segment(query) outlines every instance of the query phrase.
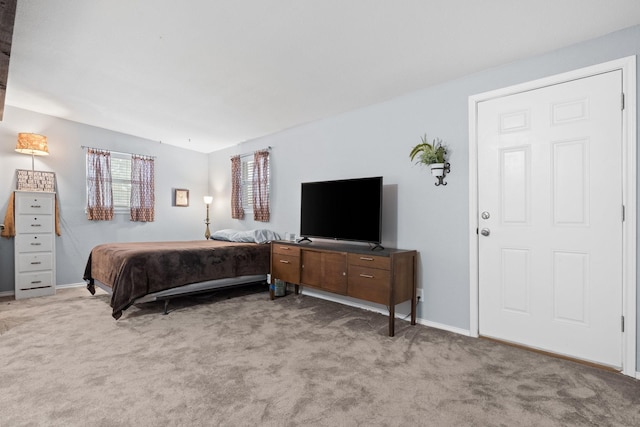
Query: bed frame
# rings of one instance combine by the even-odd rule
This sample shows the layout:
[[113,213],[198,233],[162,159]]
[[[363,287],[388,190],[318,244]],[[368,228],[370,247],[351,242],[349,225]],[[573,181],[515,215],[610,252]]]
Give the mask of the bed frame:
[[[234,288],[238,286],[248,285],[252,285],[256,283],[263,283],[268,286],[267,278],[267,274],[258,274],[250,276],[229,277],[225,279],[209,280],[204,282],[192,283],[185,285],[148,294],[135,300],[132,304],[142,304],[146,302],[164,301],[164,312],[161,314],[169,314],[168,307],[172,298],[180,297],[208,292],[218,290]],[[96,279],[92,282],[101,289],[110,295],[114,291],[109,286]]]
[[[213,280],[189,284],[148,294],[135,300],[132,304],[136,304],[159,301],[164,301],[164,308],[163,315],[169,314],[168,306],[172,298],[198,294],[218,290],[228,289],[240,286],[246,286],[258,283],[263,283],[268,287],[267,274],[260,274]],[[111,296],[112,288],[98,280],[94,279],[94,284]]]

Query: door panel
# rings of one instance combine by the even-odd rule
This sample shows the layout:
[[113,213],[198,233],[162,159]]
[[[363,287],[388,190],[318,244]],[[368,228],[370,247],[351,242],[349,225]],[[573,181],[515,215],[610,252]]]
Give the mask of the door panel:
[[553,187],[553,204],[554,222],[556,226],[567,225],[578,225],[587,226],[589,221],[589,180],[590,172],[588,155],[590,151],[587,139],[557,142],[552,143],[553,150],[552,161],[553,175],[552,179]]
[[502,249],[501,265],[503,266],[503,273],[501,278],[502,298],[503,298],[502,309],[521,313],[528,314],[530,305],[529,298],[530,275],[531,271],[529,267],[530,261],[530,251],[519,249]]
[[620,105],[622,79],[621,70],[602,74],[478,103],[478,212],[489,212],[488,218],[478,217],[478,225],[490,233],[479,237],[479,326],[480,334],[615,367],[621,367],[622,334],[620,324],[622,309],[622,113]]
[[302,263],[301,280],[302,284],[341,294],[346,294],[347,280],[346,274],[347,268],[347,257],[345,253],[335,253],[304,250],[302,253]]

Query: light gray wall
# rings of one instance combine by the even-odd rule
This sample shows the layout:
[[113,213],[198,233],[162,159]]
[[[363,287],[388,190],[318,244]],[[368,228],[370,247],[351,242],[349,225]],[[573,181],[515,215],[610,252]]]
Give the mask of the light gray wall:
[[[470,322],[469,313],[468,154],[468,96],[627,56],[640,54],[640,25],[610,35],[543,55],[526,59],[449,82],[379,104],[287,130],[209,155],[209,185],[215,198],[212,212],[214,228],[269,228],[280,232],[299,231],[300,182],[308,181],[382,175],[386,186],[383,231],[383,245],[419,250],[419,274],[418,287],[424,288],[425,298],[418,311],[419,318],[455,329],[468,330]],[[230,218],[230,155],[251,151],[272,145],[272,220],[269,224],[255,223],[251,220],[238,221]],[[440,137],[448,144],[451,154],[451,174],[447,176],[448,186],[436,187],[427,170],[411,164],[408,157],[410,149],[425,132],[431,137]]]
[[[15,169],[31,169],[31,157],[14,151],[18,132],[40,133],[47,136],[50,156],[35,157],[35,170],[54,171],[56,176],[60,210],[61,236],[56,238],[56,266],[57,286],[83,283],[82,277],[86,261],[92,247],[98,244],[117,241],[141,241],[186,240],[204,238],[204,228],[205,206],[202,201],[207,189],[208,167],[206,155],[156,142],[15,108],[9,106],[5,110],[4,118],[0,125],[0,215],[4,218],[10,193],[15,189]],[[151,223],[130,222],[128,215],[117,214],[113,221],[88,221],[84,212],[86,204],[85,188],[85,151],[81,149],[82,145],[118,151],[156,156],[155,169],[156,220]],[[0,292],[14,291],[14,262],[13,239],[1,238],[0,243]],[[172,207],[172,188],[190,189],[190,207]]]
[[[18,131],[41,133],[49,137],[50,157],[36,157],[36,169],[56,172],[61,212],[62,236],[56,238],[57,260],[57,283],[61,285],[81,282],[86,258],[94,245],[110,241],[175,240],[202,238],[204,207],[201,197],[208,192],[215,197],[212,207],[212,229],[231,228],[269,228],[283,233],[299,230],[300,182],[307,181],[381,175],[385,178],[383,245],[419,250],[419,287],[424,288],[425,300],[419,307],[418,316],[426,321],[464,330],[469,328],[468,189],[468,96],[475,94],[627,56],[640,54],[640,25],[604,37],[455,80],[379,104],[291,129],[208,155],[10,107],[6,107],[4,120],[0,124],[0,214],[5,213],[10,192],[15,186],[15,169],[30,169],[30,157],[13,152]],[[80,144],[156,156],[156,223],[130,223],[127,216],[119,216],[111,223],[87,221],[85,214],[84,154]],[[230,155],[252,151],[272,145],[272,220],[268,224],[230,219]],[[430,137],[441,137],[450,147],[452,168],[445,187],[435,187],[428,171],[409,162],[408,153],[426,131]],[[13,290],[14,261],[12,240],[0,239],[0,292]],[[172,188],[188,188],[191,192],[191,206],[186,208],[171,207]]]

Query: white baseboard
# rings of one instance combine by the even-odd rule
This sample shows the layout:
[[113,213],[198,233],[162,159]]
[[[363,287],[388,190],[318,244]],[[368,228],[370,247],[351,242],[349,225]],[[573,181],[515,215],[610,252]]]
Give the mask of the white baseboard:
[[[74,288],[81,287],[85,287],[87,283],[83,282],[78,282],[80,283],[75,283],[59,285],[56,285],[56,289]],[[2,291],[4,292],[0,292],[0,297],[10,296],[14,296],[16,292],[12,291]]]
[[436,322],[430,321],[423,319],[417,319],[417,322],[423,325],[437,329],[439,329],[466,336],[472,336],[469,330],[464,329]]
[[[388,311],[386,307],[378,307],[366,304],[363,304],[351,299],[338,297],[333,294],[312,290],[306,290],[304,289],[300,291],[302,294],[323,299],[358,308],[379,313],[384,315],[388,315]],[[467,336],[471,336],[470,331],[460,328],[435,322],[420,318],[416,318],[416,322],[422,325],[455,333]],[[396,311],[394,318],[409,321],[410,313],[404,313]]]
[[74,288],[81,287],[86,287],[86,282],[79,282],[77,283],[66,284],[60,285],[56,285],[56,289]]

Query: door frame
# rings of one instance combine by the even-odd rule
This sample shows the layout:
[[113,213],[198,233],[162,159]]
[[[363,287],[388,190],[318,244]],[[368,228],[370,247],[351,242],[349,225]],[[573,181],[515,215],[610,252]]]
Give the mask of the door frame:
[[624,330],[622,340],[622,374],[640,378],[640,372],[636,372],[636,304],[637,284],[636,280],[637,206],[637,142],[636,55],[627,57],[499,89],[470,96],[468,105],[469,111],[469,243],[470,265],[470,321],[469,334],[473,337],[479,337],[479,278],[478,193],[477,104],[485,101],[608,72],[616,70],[622,70],[622,90],[624,94],[624,109],[622,115],[622,177],[623,203],[625,207],[622,235],[623,248],[622,271],[623,289],[622,314],[624,318]]

